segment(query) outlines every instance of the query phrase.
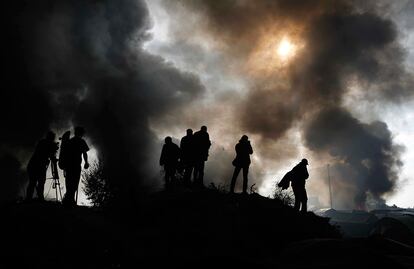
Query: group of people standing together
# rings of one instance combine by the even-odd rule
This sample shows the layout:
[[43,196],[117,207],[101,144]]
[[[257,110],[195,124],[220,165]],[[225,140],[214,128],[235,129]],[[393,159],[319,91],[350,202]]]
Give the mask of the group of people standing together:
[[159,164],[164,167],[166,188],[177,181],[175,176],[178,168],[182,168],[184,172],[183,179],[185,184],[189,185],[191,182],[191,178],[193,174],[193,184],[200,187],[204,186],[203,180],[204,178],[204,167],[209,155],[209,151],[211,143],[206,126],[202,126],[199,131],[193,133],[193,129],[187,129],[186,136],[183,137],[180,142],[180,147],[172,142],[172,137],[166,137],[164,146],[163,146]]
[[[177,170],[183,170],[183,180],[185,185],[189,185],[192,183],[197,187],[204,187],[204,182],[203,184],[205,162],[207,161],[211,144],[208,132],[206,126],[202,126],[199,131],[198,131],[193,134],[193,129],[187,129],[187,134],[180,140],[180,146],[176,145],[169,136],[165,138],[165,143],[162,148],[159,165],[164,166],[165,176],[165,185],[168,187],[175,183]],[[235,168],[231,182],[230,192],[234,192],[237,177],[241,170],[243,170],[243,193],[247,194],[248,170],[251,162],[250,157],[253,151],[247,136],[244,134],[235,148],[236,152],[236,158],[232,161]],[[190,181],[193,175],[193,182]]]
[[31,158],[28,164],[27,169],[29,177],[29,183],[26,192],[26,200],[29,201],[33,199],[33,195],[35,188],[37,194],[38,200],[43,201],[44,199],[44,187],[46,179],[46,173],[49,165],[54,165],[57,173],[57,163],[59,160],[59,167],[64,171],[65,179],[66,192],[62,201],[63,205],[72,206],[76,204],[75,197],[80,179],[81,173],[82,156],[84,160],[84,167],[86,170],[89,166],[87,152],[89,151],[89,147],[83,138],[85,131],[83,127],[75,127],[74,132],[74,137],[70,138],[70,131],[66,132],[64,136],[62,136],[62,143],[58,160],[56,156],[60,143],[55,141],[56,137],[55,133],[51,131],[48,132],[45,138],[39,141]]
[[[194,186],[203,187],[204,167],[209,155],[208,154],[211,144],[206,126],[202,126],[201,129],[193,134],[192,129],[187,129],[187,134],[181,140],[179,146],[173,142],[171,137],[167,136],[161,152],[160,165],[164,166],[165,176],[165,184],[167,188],[176,182],[176,171],[183,169],[183,180],[186,185],[191,184],[192,173]],[[307,211],[307,195],[305,187],[306,180],[309,176],[307,169],[308,161],[303,158],[293,169],[286,174],[278,185],[281,189],[287,189],[291,182],[295,200],[294,210],[305,212]],[[247,135],[243,135],[235,147],[236,157],[232,162],[234,170],[230,185],[230,193],[234,193],[236,182],[240,171],[243,171],[243,182],[242,193],[247,195],[248,179],[248,173],[251,162],[250,155],[253,154],[253,149]]]

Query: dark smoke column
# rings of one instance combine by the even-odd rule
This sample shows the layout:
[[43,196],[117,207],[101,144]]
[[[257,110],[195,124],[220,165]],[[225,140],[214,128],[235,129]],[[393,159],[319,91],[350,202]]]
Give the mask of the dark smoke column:
[[[320,111],[309,123],[304,130],[306,146],[317,153],[327,152],[338,160],[334,167],[342,178],[339,179],[343,181],[348,185],[355,187],[356,191],[353,195],[353,201],[358,208],[365,208],[366,197],[368,193],[379,203],[383,202],[382,195],[393,190],[394,185],[398,177],[398,170],[402,164],[400,160],[400,147],[393,144],[391,134],[386,124],[379,121],[369,124],[365,124],[352,117],[349,112],[339,108],[331,108]],[[337,188],[337,192],[347,191]]]
[[275,71],[273,76],[258,77],[250,81],[252,86],[239,108],[240,122],[245,131],[261,136],[269,145],[262,150],[263,155],[272,156],[266,149],[272,149],[272,144],[284,138],[291,128],[299,126],[306,146],[317,154],[326,153],[339,162],[332,167],[347,190],[342,193],[343,205],[364,207],[368,195],[381,204],[383,194],[393,191],[401,165],[400,154],[401,147],[393,143],[391,134],[386,124],[380,121],[382,115],[369,115],[378,121],[371,123],[364,123],[352,115],[352,108],[344,107],[344,100],[352,85],[358,88],[360,96],[374,102],[378,102],[385,106],[394,104],[412,98],[413,80],[404,65],[404,51],[398,42],[398,32],[395,25],[377,6],[366,2],[350,1],[288,1],[284,0],[272,1],[237,2],[223,0],[219,6],[214,1],[190,2],[188,8],[205,16],[205,27],[210,35],[227,45],[227,53],[238,60],[243,59],[247,61],[250,55],[254,55],[261,46],[257,42],[281,36],[289,36],[291,28],[300,30],[299,37],[305,46],[284,70],[284,77]]
[[[6,82],[12,87],[9,92],[2,91],[1,105],[3,121],[9,126],[2,134],[1,145],[13,154],[22,150],[31,151],[35,141],[40,138],[49,127],[56,127],[61,133],[74,124],[84,126],[87,131],[86,136],[97,150],[99,157],[105,163],[105,169],[111,184],[124,204],[131,204],[147,186],[157,184],[156,156],[159,142],[148,127],[149,119],[163,115],[176,107],[190,102],[204,90],[197,76],[180,71],[159,57],[147,54],[141,47],[149,37],[148,33],[151,23],[145,2],[133,0],[119,1],[65,1],[41,0],[39,1],[14,1],[6,13],[10,14],[7,32],[11,43],[7,45],[13,58],[10,62],[11,78]],[[14,156],[10,162],[25,162],[26,156]]]

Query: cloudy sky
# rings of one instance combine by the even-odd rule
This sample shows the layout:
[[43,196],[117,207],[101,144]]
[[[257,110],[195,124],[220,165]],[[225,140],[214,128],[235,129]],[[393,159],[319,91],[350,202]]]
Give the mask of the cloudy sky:
[[[286,96],[275,93],[269,94],[263,87],[276,91],[278,87],[291,87],[289,73],[305,62],[306,52],[324,40],[310,40],[305,37],[307,29],[314,22],[306,22],[325,15],[323,9],[337,9],[335,16],[355,16],[342,23],[349,25],[349,39],[340,42],[349,42],[349,59],[322,59],[329,64],[355,65],[352,74],[338,75],[326,87],[338,87],[337,83],[344,83],[343,89],[331,89],[335,91],[342,91],[341,99],[335,105],[347,111],[362,124],[371,124],[376,121],[382,121],[389,134],[389,141],[395,149],[397,160],[384,157],[385,162],[393,162],[396,167],[395,173],[373,174],[370,182],[364,182],[359,186],[367,191],[374,190],[376,181],[391,181],[390,186],[378,190],[378,196],[386,199],[387,203],[408,207],[412,205],[411,194],[414,190],[409,164],[413,159],[412,128],[410,124],[413,113],[411,109],[411,86],[406,78],[398,78],[404,100],[387,101],[392,98],[399,99],[399,92],[383,81],[389,76],[395,79],[396,74],[385,74],[395,65],[410,77],[413,42],[410,25],[413,3],[408,1],[384,2],[337,2],[337,6],[324,2],[305,2],[295,1],[291,4],[281,1],[277,4],[265,1],[257,2],[239,1],[222,3],[189,1],[168,2],[162,1],[147,1],[152,22],[151,39],[143,45],[149,53],[160,55],[179,69],[197,73],[206,89],[204,96],[195,101],[196,107],[186,106],[152,123],[153,129],[160,137],[171,134],[179,139],[186,126],[199,127],[192,122],[206,121],[210,127],[214,143],[213,152],[222,149],[231,151],[234,143],[243,132],[249,135],[257,149],[252,169],[261,193],[266,195],[273,191],[275,179],[281,177],[285,171],[303,157],[310,158],[311,179],[309,183],[310,196],[318,196],[322,205],[328,205],[327,186],[327,165],[335,169],[338,163],[346,163],[347,154],[354,155],[355,151],[338,155],[312,150],[303,138],[303,128],[307,119],[296,120],[303,111],[290,101],[288,111],[279,112],[277,108]],[[351,207],[353,202],[342,201],[361,194],[352,187],[359,183],[347,181],[350,173],[334,171],[330,171],[332,176],[334,197],[338,197],[337,207]],[[362,27],[373,28],[370,44],[357,44],[364,35],[372,33]],[[365,79],[359,77],[360,73],[381,72],[373,68],[384,69],[383,73]],[[392,57],[392,61],[379,67],[376,57]],[[336,51],[347,50],[347,45],[336,44],[330,57],[335,57]],[[373,51],[369,51],[376,42],[383,42],[393,48],[384,48],[384,43]],[[376,87],[385,87],[386,96],[377,96]],[[327,22],[333,29],[345,27],[332,20]],[[367,53],[384,55],[370,55],[358,64],[361,55]],[[337,128],[324,122],[320,128]],[[321,130],[314,130],[316,136],[322,136]],[[362,162],[370,159],[361,157],[355,162]],[[381,37],[387,30],[392,37]],[[327,117],[326,121],[342,120]],[[357,136],[351,143],[360,143]],[[254,94],[258,91],[266,100]],[[345,68],[337,72],[351,72]],[[335,147],[335,140],[328,147]],[[343,128],[354,128],[352,124]],[[355,181],[366,181],[363,177]],[[320,98],[330,98],[328,94]],[[213,115],[205,120],[205,115]],[[376,23],[385,25],[376,27]],[[251,103],[245,98],[252,98]],[[286,117],[287,122],[280,117]]]
[[82,2],[41,0],[35,3],[31,1],[16,1],[7,12],[6,42],[9,58],[4,62],[10,69],[1,98],[1,120],[9,128],[1,134],[0,155],[8,180],[0,196],[11,197],[21,194],[27,181],[24,168],[37,140],[50,128],[60,134],[75,124],[86,126],[88,143],[94,148],[93,158],[104,161],[109,177],[125,199],[138,199],[140,191],[158,189],[162,181],[157,161],[164,136],[171,135],[177,143],[188,127],[198,131],[201,125],[207,125],[212,143],[209,160],[206,165],[206,181],[228,186],[232,171],[231,161],[234,157],[234,146],[243,134],[248,134],[254,150],[249,182],[263,195],[271,195],[275,184],[292,166],[305,157],[309,160],[308,194],[314,203],[329,206],[327,168],[329,164],[335,208],[362,208],[384,204],[413,207],[414,171],[410,165],[414,160],[413,126],[413,99],[414,37],[412,33],[414,5],[413,1],[252,1],[140,0]]

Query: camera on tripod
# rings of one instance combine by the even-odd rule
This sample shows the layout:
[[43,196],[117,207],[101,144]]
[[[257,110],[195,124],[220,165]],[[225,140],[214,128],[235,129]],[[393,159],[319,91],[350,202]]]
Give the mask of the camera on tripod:
[[53,154],[50,159],[51,159],[51,172],[53,181],[52,184],[52,188],[56,190],[56,200],[58,203],[59,199],[59,195],[57,194],[60,194],[60,199],[63,199],[61,191],[59,178],[58,165],[57,152],[59,148],[59,142],[54,142]]
[[55,179],[59,179],[59,177],[57,165],[58,160],[56,156],[59,148],[59,142],[54,142],[54,146],[53,151],[54,153],[52,157],[51,158],[51,166],[52,178]]

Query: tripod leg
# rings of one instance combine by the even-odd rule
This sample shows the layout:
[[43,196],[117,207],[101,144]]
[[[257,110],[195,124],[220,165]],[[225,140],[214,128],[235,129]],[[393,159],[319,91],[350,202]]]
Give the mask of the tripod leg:
[[63,198],[61,190],[60,183],[59,184],[59,190],[61,202],[63,199]]
[[58,202],[58,188],[60,187],[59,184],[58,180],[56,179],[54,179],[55,188],[56,194],[56,202]]

